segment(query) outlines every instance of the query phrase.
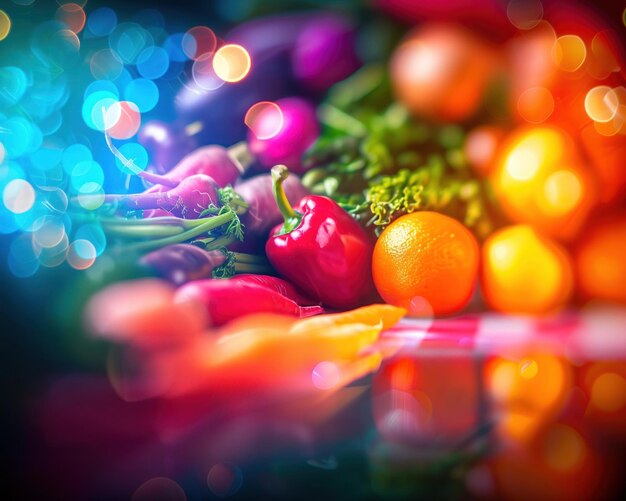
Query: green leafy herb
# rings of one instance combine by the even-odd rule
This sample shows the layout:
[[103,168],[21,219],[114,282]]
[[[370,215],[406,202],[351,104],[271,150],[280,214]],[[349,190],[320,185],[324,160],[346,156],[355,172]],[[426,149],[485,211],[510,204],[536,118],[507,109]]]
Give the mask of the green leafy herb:
[[325,127],[322,135],[305,156],[305,164],[310,168],[302,182],[313,192],[331,197],[366,226],[373,226],[378,232],[399,216],[419,210],[433,210],[450,215],[462,221],[480,237],[484,237],[493,229],[494,223],[485,186],[470,171],[463,153],[465,131],[460,126],[423,123],[413,119],[404,107],[393,101],[386,72],[377,67],[367,67],[345,81],[336,85],[320,108],[320,115]]

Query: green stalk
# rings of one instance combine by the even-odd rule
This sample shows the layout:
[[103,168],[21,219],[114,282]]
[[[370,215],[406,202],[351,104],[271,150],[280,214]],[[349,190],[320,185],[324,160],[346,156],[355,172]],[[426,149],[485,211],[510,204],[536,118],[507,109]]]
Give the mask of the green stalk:
[[278,234],[284,234],[293,231],[300,223],[302,216],[294,210],[289,201],[284,190],[283,182],[288,176],[288,168],[284,165],[276,165],[271,170],[271,175],[273,182],[273,193],[278,207],[284,219],[284,223],[283,226]]
[[222,236],[215,238],[211,238],[211,237],[203,239],[194,240],[191,244],[201,244],[204,249],[208,251],[226,247],[231,244],[237,240],[235,236],[230,235],[228,236]]
[[234,266],[235,274],[263,274],[265,275],[274,273],[272,269],[269,265],[254,264],[242,262],[240,262],[235,259]]
[[120,248],[126,252],[139,252],[151,250],[171,244],[182,243],[206,232],[208,232],[232,221],[236,218],[235,212],[229,212],[224,214],[204,219],[203,223],[196,226],[179,234],[155,240],[128,245]]
[[368,132],[366,126],[360,121],[338,108],[330,104],[327,103],[320,105],[319,110],[320,119],[322,123],[332,128],[345,132],[351,136],[361,138],[366,136]]
[[160,225],[177,226],[186,229],[190,229],[212,218],[188,219],[184,219],[176,217],[167,217],[161,217],[137,219],[99,217],[98,220],[105,226],[113,225],[118,226],[130,226],[134,227],[139,226],[149,226]]
[[186,229],[180,226],[156,225],[147,225],[143,226],[135,225],[131,226],[117,225],[106,225],[106,232],[113,235],[134,238],[143,238],[166,237],[183,233]]
[[254,264],[261,265],[269,265],[268,261],[265,257],[252,254],[242,253],[236,252],[232,252],[236,261],[240,263]]

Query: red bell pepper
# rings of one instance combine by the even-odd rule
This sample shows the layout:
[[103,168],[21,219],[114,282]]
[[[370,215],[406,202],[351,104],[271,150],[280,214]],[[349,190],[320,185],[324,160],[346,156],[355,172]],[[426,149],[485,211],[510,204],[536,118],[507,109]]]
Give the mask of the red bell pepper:
[[275,198],[284,218],[284,224],[275,227],[266,245],[267,257],[279,274],[298,287],[308,296],[319,301],[326,306],[343,309],[352,308],[370,301],[375,295],[371,272],[371,263],[373,244],[362,227],[333,200],[322,196],[307,196],[301,199],[295,210],[286,198],[282,184],[289,174],[284,164],[272,168]]

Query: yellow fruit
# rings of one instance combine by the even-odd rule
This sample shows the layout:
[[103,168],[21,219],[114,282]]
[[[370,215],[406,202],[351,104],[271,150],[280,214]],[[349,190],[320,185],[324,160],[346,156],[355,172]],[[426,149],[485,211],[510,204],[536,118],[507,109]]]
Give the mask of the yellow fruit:
[[540,236],[534,229],[527,225],[516,225],[497,231],[484,242],[482,253],[482,290],[487,303],[493,308],[502,312],[526,314],[545,314],[555,312],[564,306],[571,296],[573,287],[573,276],[571,260],[565,250],[549,238]]
[[581,161],[573,141],[565,132],[553,127],[523,128],[513,132],[505,142],[490,178],[491,183],[500,206],[504,212],[513,222],[529,224],[546,235],[562,239],[570,239],[577,234],[596,201],[595,181]]

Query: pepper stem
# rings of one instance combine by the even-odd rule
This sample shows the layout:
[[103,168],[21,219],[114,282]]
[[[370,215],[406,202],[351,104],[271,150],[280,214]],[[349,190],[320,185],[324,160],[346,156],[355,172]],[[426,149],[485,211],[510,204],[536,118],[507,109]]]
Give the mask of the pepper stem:
[[283,183],[287,178],[289,173],[287,167],[284,165],[276,165],[271,170],[271,175],[273,182],[273,193],[278,207],[284,219],[284,224],[279,234],[289,233],[297,227],[300,223],[302,216],[295,211],[289,201],[284,190]]

